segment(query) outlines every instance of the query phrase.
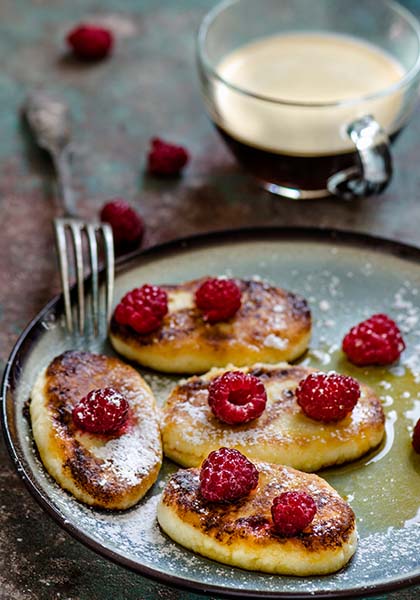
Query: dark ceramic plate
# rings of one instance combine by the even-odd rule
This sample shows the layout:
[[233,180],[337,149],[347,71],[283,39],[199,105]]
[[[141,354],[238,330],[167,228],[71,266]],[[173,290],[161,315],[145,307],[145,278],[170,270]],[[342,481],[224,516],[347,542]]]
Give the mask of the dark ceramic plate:
[[[162,582],[193,590],[227,596],[269,598],[294,598],[363,596],[420,582],[420,459],[411,449],[410,434],[420,411],[420,250],[393,242],[361,235],[306,229],[262,229],[211,234],[166,244],[131,257],[119,265],[116,280],[116,301],[128,290],[145,282],[175,283],[208,274],[230,274],[240,277],[260,277],[302,294],[309,300],[314,318],[314,332],[309,351],[300,361],[327,370],[334,369],[354,375],[374,387],[382,400],[387,414],[386,441],[376,452],[354,463],[320,473],[351,503],[357,517],[360,541],[356,555],[346,568],[331,576],[299,578],[274,576],[232,568],[203,558],[179,547],[159,531],[155,516],[156,503],[165,481],[176,466],[166,461],[158,482],[139,505],[129,511],[113,514],[87,508],[57,486],[45,472],[34,449],[30,426],[24,416],[24,406],[37,373],[56,355],[69,348],[83,348],[113,354],[106,341],[87,341],[67,335],[63,326],[61,297],[53,299],[23,332],[8,362],[3,385],[3,425],[10,452],[19,473],[40,504],[68,531],[85,544],[114,561]],[[376,312],[386,312],[395,318],[403,329],[407,348],[399,364],[389,368],[353,368],[340,353],[340,342],[350,326]],[[148,371],[143,373],[161,403],[176,378]]]

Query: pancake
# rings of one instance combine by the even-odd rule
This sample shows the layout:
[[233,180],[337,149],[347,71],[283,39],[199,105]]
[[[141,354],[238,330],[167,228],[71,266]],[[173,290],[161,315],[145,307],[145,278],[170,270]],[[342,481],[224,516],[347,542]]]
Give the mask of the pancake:
[[274,363],[285,360],[290,361],[301,355],[308,346],[311,330],[311,316],[306,300],[294,294],[260,281],[250,280],[235,280],[242,292],[242,303],[240,309],[230,320],[213,324],[206,323],[194,303],[195,292],[206,278],[180,284],[160,286],[168,293],[169,310],[160,328],[149,334],[138,334],[128,326],[118,324],[114,317],[111,321],[109,334],[111,342],[117,352],[129,359],[159,371],[179,373],[202,373],[216,366],[222,367],[228,364],[247,365],[257,362]]
[[[307,474],[285,466],[258,462],[254,464],[260,472],[258,486],[254,493],[231,504],[205,502],[199,492],[199,469],[180,470],[172,476],[164,490],[157,510],[158,522],[165,533],[179,544],[204,556],[220,562],[245,569],[285,575],[318,575],[336,572],[347,563],[356,550],[357,540],[355,517],[351,508],[326,481],[313,474]],[[311,524],[294,537],[286,538],[276,533],[272,526],[271,505],[274,498],[284,491],[307,491],[312,496],[317,506],[317,512]]]
[[[52,477],[66,490],[72,493],[78,500],[93,506],[110,509],[125,509],[138,502],[156,480],[161,466],[162,456],[161,442],[155,400],[150,388],[135,370],[118,359],[86,352],[70,351],[57,357],[39,375],[31,393],[30,414],[34,438],[43,464]],[[93,434],[76,428],[72,419],[72,409],[90,390],[111,386],[124,395],[129,404],[129,417],[121,435],[111,434]]]
[[[264,384],[267,394],[267,405],[261,416],[246,424],[233,426],[222,423],[214,416],[208,404],[208,388],[211,381],[227,369],[214,369],[202,376],[196,376],[180,382],[172,391],[163,407],[162,436],[165,455],[185,467],[197,467],[211,451],[223,446],[235,448],[251,459],[286,465],[309,472],[333,465],[355,460],[380,444],[384,434],[384,415],[380,400],[376,396],[372,389],[361,383],[361,397],[350,415],[335,423],[322,423],[305,416],[296,401],[295,390],[300,380],[316,370],[302,366],[293,366],[284,363],[276,365],[259,364],[239,370],[259,377]],[[236,370],[236,366],[228,370]]]

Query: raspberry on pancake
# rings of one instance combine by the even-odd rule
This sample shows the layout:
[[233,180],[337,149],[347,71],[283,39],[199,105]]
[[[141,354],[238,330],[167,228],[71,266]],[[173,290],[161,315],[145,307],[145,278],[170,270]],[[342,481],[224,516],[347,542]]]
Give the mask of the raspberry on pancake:
[[[164,490],[158,508],[158,521],[163,531],[177,543],[204,556],[223,563],[246,569],[276,574],[307,576],[332,573],[343,567],[356,551],[357,537],[355,517],[351,508],[328,483],[316,475],[303,473],[288,467],[255,461],[255,466],[259,472],[258,485],[253,492],[232,503],[209,502],[200,495],[200,470],[196,468],[180,470],[172,476]],[[272,519],[271,508],[275,498],[286,492],[304,492],[310,495],[316,506],[312,521],[301,531],[289,537],[278,532]]]
[[296,359],[307,349],[311,332],[311,316],[306,300],[299,296],[261,281],[234,279],[241,294],[240,303],[235,313],[225,320],[210,322],[196,304],[196,293],[208,279],[204,278],[175,285],[162,285],[158,287],[168,294],[169,311],[163,318],[160,326],[146,334],[137,333],[134,328],[120,322],[115,313],[111,321],[109,334],[111,343],[117,352],[129,359],[159,371],[178,373],[202,373],[216,366],[221,367],[231,364],[242,366],[259,362],[274,363]]
[[[40,373],[31,393],[30,414],[34,438],[43,464],[52,477],[63,487],[84,503],[98,507],[110,509],[125,509],[137,503],[157,479],[162,459],[161,441],[155,399],[148,385],[135,370],[118,359],[86,352],[69,351],[57,357]],[[122,394],[128,404],[128,417],[120,429],[106,433],[95,433],[81,429],[72,415],[74,407],[93,390],[111,388]]]
[[[340,421],[327,423],[317,421],[305,415],[296,398],[296,390],[300,381],[316,371],[307,367],[281,363],[276,365],[259,364],[239,369],[244,373],[257,377],[264,384],[267,397],[265,409],[257,418],[246,423],[233,425],[221,422],[213,413],[209,403],[209,389],[215,379],[225,373],[227,369],[213,369],[206,374],[181,381],[171,392],[163,409],[162,436],[165,455],[183,466],[190,467],[198,466],[211,451],[223,446],[235,448],[252,460],[261,460],[273,463],[288,465],[308,472],[357,459],[380,444],[384,434],[384,413],[379,399],[371,389],[360,383],[361,396],[351,413]],[[232,366],[229,370],[239,370]]]

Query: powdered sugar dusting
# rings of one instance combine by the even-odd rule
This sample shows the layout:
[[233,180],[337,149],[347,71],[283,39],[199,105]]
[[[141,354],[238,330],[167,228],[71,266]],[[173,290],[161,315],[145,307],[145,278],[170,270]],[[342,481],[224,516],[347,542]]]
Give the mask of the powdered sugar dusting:
[[315,593],[321,589],[327,591],[335,591],[347,586],[363,591],[378,582],[411,575],[418,567],[418,554],[413,551],[412,539],[406,533],[411,529],[417,538],[420,524],[416,517],[407,522],[406,528],[400,529],[389,528],[386,532],[365,534],[361,535],[357,551],[349,566],[337,573],[326,577],[297,578],[262,574],[256,572],[250,573],[205,559],[181,547],[173,542],[161,531],[156,518],[157,507],[161,494],[147,496],[136,508],[126,512],[113,514],[99,513],[78,503],[72,506],[71,513],[69,503],[60,498],[61,494],[54,498],[59,508],[67,515],[70,522],[77,522],[79,527],[86,531],[105,548],[155,571],[190,581],[215,585],[228,589],[234,585],[236,589],[274,592],[279,590],[279,584],[283,592]]
[[286,349],[289,343],[288,339],[284,338],[282,338],[274,334],[270,334],[265,337],[264,342],[264,346],[281,350]]
[[276,313],[283,313],[285,310],[285,306],[281,304],[277,304],[273,306],[273,311]]
[[326,352],[322,350],[314,348],[309,350],[309,356],[301,363],[305,365],[310,365],[311,363],[311,358],[315,358],[320,362],[322,366],[324,366],[328,365],[331,361],[331,356],[330,352]]
[[408,368],[413,373],[416,383],[420,383],[420,343],[417,342],[420,335],[420,311],[418,289],[409,281],[405,281],[403,285],[395,292],[392,306],[396,313],[396,321],[404,336],[410,335],[414,337],[414,343],[407,344],[401,360],[403,366]]
[[[315,594],[329,591],[331,596],[348,588],[363,597],[365,591],[371,593],[375,585],[418,577],[420,570],[420,510],[418,506],[418,478],[414,472],[417,458],[410,450],[409,435],[420,410],[420,396],[416,387],[404,388],[407,381],[420,384],[420,306],[418,266],[403,259],[375,251],[340,246],[340,256],[334,260],[330,244],[301,244],[302,252],[296,253],[296,243],[281,242],[277,240],[271,252],[270,240],[257,244],[249,252],[249,243],[220,248],[210,247],[205,250],[205,265],[186,265],[174,256],[159,269],[142,266],[116,278],[117,297],[140,281],[154,281],[164,273],[173,281],[184,280],[191,270],[198,276],[204,272],[227,272],[230,277],[261,272],[264,278],[311,299],[314,328],[307,364],[318,367],[325,361],[326,368],[351,369],[340,354],[341,339],[349,327],[377,312],[385,312],[395,319],[403,332],[407,345],[399,363],[384,369],[353,369],[352,373],[367,383],[376,372],[377,390],[384,403],[389,431],[386,456],[372,455],[378,460],[368,465],[363,460],[321,473],[351,502],[357,517],[360,539],[358,550],[348,567],[332,576],[301,578],[277,577],[234,569],[202,558],[176,545],[161,532],[156,520],[156,508],[162,488],[175,466],[166,460],[158,482],[138,505],[129,511],[111,514],[89,509],[61,490],[46,474],[32,450],[25,454],[40,485],[65,521],[101,545],[138,566],[153,569],[158,577],[162,573],[197,583],[197,590],[204,584],[214,584],[222,588],[267,593]],[[161,402],[177,379],[146,372],[145,376]],[[35,354],[25,365],[19,399],[21,405],[27,398],[29,381],[38,368]],[[43,333],[43,338],[48,341],[46,354],[75,340],[55,344],[61,325]],[[194,409],[195,424],[198,429],[204,414],[201,409]],[[22,426],[21,439],[31,444],[30,432]],[[401,456],[405,461],[400,468],[395,468]],[[402,492],[407,500],[399,504]],[[397,446],[404,450],[395,456]],[[412,479],[404,478],[407,473],[413,474]],[[29,363],[34,373],[27,373]]]
[[[151,398],[144,390],[137,388],[133,389],[122,385],[121,390],[129,403],[135,425],[129,425],[122,435],[105,440],[100,436],[84,432],[80,432],[76,434],[78,440],[82,447],[86,447],[92,456],[100,460],[103,474],[100,485],[104,486],[113,481],[123,482],[129,485],[138,485],[141,481],[160,460],[161,454],[161,444],[158,423],[158,418]],[[117,391],[113,400],[118,405],[122,395]]]
[[409,290],[408,288],[402,288],[395,293],[393,306],[398,312],[398,323],[400,328],[403,333],[408,333],[413,331],[417,325],[420,325],[419,320],[420,313],[418,307],[414,305],[413,301],[408,298]]
[[133,432],[114,439],[110,441],[105,445],[92,450],[94,456],[103,460],[102,468],[105,472],[110,471],[117,476],[119,480],[123,480],[130,484],[135,485],[145,476],[156,463],[160,454],[160,448],[158,432],[151,422],[144,422],[137,427]]
[[331,305],[330,302],[324,299],[319,302],[319,307],[321,311],[328,311],[331,309]]

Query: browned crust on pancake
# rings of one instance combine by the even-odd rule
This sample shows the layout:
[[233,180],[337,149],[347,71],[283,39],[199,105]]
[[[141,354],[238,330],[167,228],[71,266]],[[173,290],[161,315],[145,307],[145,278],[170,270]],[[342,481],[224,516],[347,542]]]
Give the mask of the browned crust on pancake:
[[[254,463],[260,472],[258,487],[253,493],[231,504],[208,502],[203,499],[199,492],[199,469],[180,470],[172,476],[163,493],[162,503],[174,511],[181,520],[197,529],[202,533],[225,545],[233,544],[239,540],[245,540],[248,547],[257,547],[261,549],[274,543],[301,548],[307,552],[317,553],[338,550],[349,540],[355,529],[355,516],[350,506],[322,479],[316,475],[303,473],[289,467],[264,463]],[[294,537],[286,538],[278,534],[273,527],[271,509],[273,499],[284,491],[305,491],[313,497],[317,507],[317,512],[311,524]]]
[[[287,464],[303,470],[310,471],[357,458],[379,444],[383,436],[385,418],[381,403],[372,389],[361,383],[361,398],[351,414],[336,423],[320,423],[305,416],[296,400],[296,388],[300,380],[316,370],[307,366],[278,365],[258,365],[241,369],[259,378],[267,385],[268,397],[266,408],[260,417],[246,424],[233,426],[222,423],[214,416],[208,404],[208,388],[213,378],[219,375],[223,370],[214,370],[203,376],[191,377],[174,388],[168,398],[163,409],[162,433],[165,454],[184,466],[197,466],[210,451],[224,445],[235,447],[252,459],[267,460],[267,452],[270,451],[270,462]],[[333,443],[336,449],[334,461],[330,458],[324,462],[311,454],[312,467],[296,462],[311,445],[314,451],[326,452]],[[174,440],[183,440],[183,445],[189,449],[188,461],[183,459],[181,443],[179,452],[174,445]],[[348,443],[352,454],[346,458],[340,457],[340,448]],[[358,441],[361,451],[355,454],[353,441]],[[327,443],[314,449],[313,444],[318,444],[320,437]],[[276,385],[275,393],[268,388],[271,381]],[[282,422],[285,418],[293,430],[289,430]]]
[[[101,355],[77,351],[68,351],[54,359],[47,368],[45,375],[44,396],[52,430],[49,447],[53,455],[57,456],[62,463],[62,471],[82,493],[81,499],[91,504],[106,508],[125,508],[139,499],[155,481],[160,468],[162,458],[160,437],[155,412],[154,399],[150,389],[135,370],[118,359]],[[72,419],[72,410],[75,404],[90,391],[106,387],[112,387],[120,391],[129,400],[130,416],[121,436],[114,434],[90,434],[77,429]],[[150,424],[151,430],[155,429],[156,440],[143,450],[149,454],[146,464],[139,463],[137,472],[128,479],[121,475],[124,466],[116,463],[121,457],[113,457],[111,453],[106,459],[98,458],[84,446],[84,439],[88,446],[93,438],[106,442],[133,435],[133,443],[141,442],[134,436],[141,417],[141,407],[147,405],[146,415],[155,419]]]
[[[235,280],[240,288],[242,295],[242,305],[233,318],[227,321],[211,324],[205,322],[199,310],[194,306],[171,311],[166,315],[160,328],[150,334],[140,335],[128,326],[121,326],[113,317],[110,326],[111,342],[115,339],[130,347],[135,356],[130,356],[142,364],[163,370],[171,371],[171,365],[183,353],[194,356],[198,353],[203,354],[203,361],[207,360],[204,367],[184,370],[187,372],[201,372],[215,366],[224,366],[230,362],[240,365],[251,364],[257,362],[278,362],[282,360],[293,360],[305,351],[309,342],[311,327],[311,314],[306,300],[298,295],[256,280]],[[175,285],[161,285],[166,292],[185,292],[193,295],[206,278],[199,279]],[[285,342],[284,348],[267,345],[267,338],[270,334],[276,335]],[[155,360],[159,362],[154,367]]]
[[[292,384],[284,389],[279,397],[272,402],[267,404],[266,408],[258,419],[242,426],[235,426],[236,431],[253,429],[256,425],[260,429],[266,428],[278,417],[279,413],[299,414],[303,413],[296,400],[296,391],[297,383],[309,374],[318,370],[312,368],[292,365],[278,368],[259,365],[245,370],[250,374],[260,379],[264,383],[274,380],[285,382],[292,380]],[[197,391],[208,391],[212,379],[205,380],[199,377],[193,377],[173,390],[165,405],[165,412],[170,420],[170,412],[176,410],[177,403],[190,402],[201,405],[208,400],[202,395],[198,400]],[[381,403],[371,388],[360,384],[364,391],[364,399],[366,419],[364,427],[368,429],[384,424],[384,415]],[[209,408],[209,419],[219,427],[229,430],[232,426],[226,426],[216,419]],[[340,428],[339,422],[331,424],[331,427]],[[347,419],[340,424],[349,424]]]

